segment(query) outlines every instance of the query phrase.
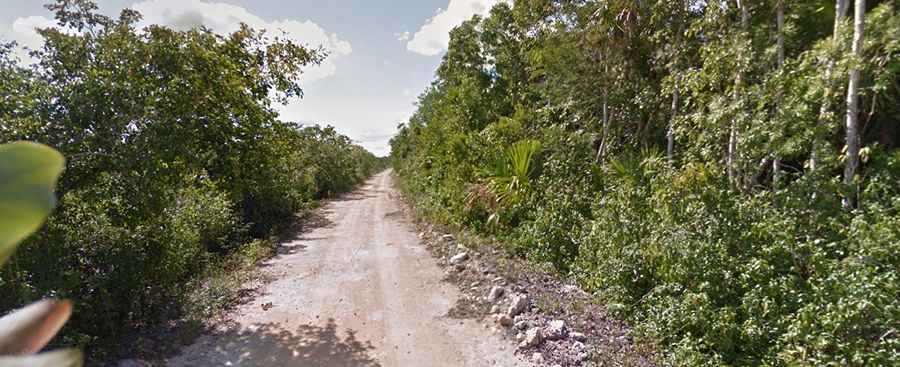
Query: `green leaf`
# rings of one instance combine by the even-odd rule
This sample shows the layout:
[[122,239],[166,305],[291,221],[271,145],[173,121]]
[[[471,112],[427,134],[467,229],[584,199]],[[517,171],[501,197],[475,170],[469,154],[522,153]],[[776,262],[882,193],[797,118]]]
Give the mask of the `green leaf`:
[[40,227],[55,205],[54,187],[65,163],[63,156],[55,150],[42,144],[26,142],[17,142],[0,146],[0,219],[0,264],[4,263],[14,251],[17,244]]
[[532,159],[540,149],[540,142],[528,139],[517,142],[507,151],[509,162],[513,169],[514,174],[521,180],[527,180],[531,174],[532,170]]

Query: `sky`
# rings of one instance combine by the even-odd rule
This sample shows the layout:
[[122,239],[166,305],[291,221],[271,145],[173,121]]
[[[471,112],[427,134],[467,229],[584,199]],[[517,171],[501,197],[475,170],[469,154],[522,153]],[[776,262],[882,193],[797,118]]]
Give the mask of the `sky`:
[[[282,120],[313,124],[331,125],[377,155],[389,155],[389,140],[400,123],[406,122],[415,109],[416,98],[430,83],[448,43],[450,30],[475,14],[485,15],[493,5],[502,0],[189,0],[95,0],[102,13],[115,16],[124,8],[134,8],[142,13],[146,24],[155,23],[182,29],[204,25],[220,33],[232,32],[243,22],[254,28],[285,32],[294,40],[311,47],[323,47],[329,51],[329,56],[322,65],[310,69],[300,78],[305,96],[277,108]],[[20,45],[35,48],[41,46],[41,40],[33,28],[54,26],[53,15],[42,6],[51,0],[0,0],[0,40],[15,40]],[[27,54],[21,50],[20,55],[23,63],[29,62]]]

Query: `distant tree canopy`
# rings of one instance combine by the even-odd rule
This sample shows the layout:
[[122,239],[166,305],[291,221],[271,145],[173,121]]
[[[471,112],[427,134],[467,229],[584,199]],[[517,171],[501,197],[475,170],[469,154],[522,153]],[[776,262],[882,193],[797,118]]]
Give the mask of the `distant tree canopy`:
[[227,36],[202,28],[180,32],[157,24],[137,29],[141,14],[125,9],[118,18],[103,17],[91,0],[59,1],[47,7],[55,12],[59,27],[39,30],[45,44],[31,53],[36,62],[29,66],[12,59],[13,43],[0,47],[0,142],[32,140],[56,147],[69,161],[58,188],[59,206],[43,230],[25,243],[0,276],[0,288],[5,295],[0,305],[5,310],[51,294],[76,300],[76,312],[65,342],[91,346],[116,340],[125,331],[156,319],[165,307],[183,294],[185,282],[219,266],[222,258],[255,251],[312,201],[346,191],[367,178],[381,164],[377,158],[331,128],[305,127],[279,120],[271,103],[301,96],[300,77],[305,69],[322,61],[327,51],[309,48],[244,26]]
[[[661,362],[678,365],[886,365],[900,357],[900,284],[897,229],[900,222],[900,78],[900,19],[894,1],[741,1],[584,1],[520,0],[495,6],[487,17],[474,17],[453,30],[448,48],[431,87],[420,96],[417,110],[392,141],[392,158],[406,190],[422,211],[434,218],[505,239],[515,253],[553,265],[562,273],[576,278],[636,325],[640,342],[659,346]],[[531,160],[527,175],[510,168]],[[526,154],[512,154],[527,144]]]

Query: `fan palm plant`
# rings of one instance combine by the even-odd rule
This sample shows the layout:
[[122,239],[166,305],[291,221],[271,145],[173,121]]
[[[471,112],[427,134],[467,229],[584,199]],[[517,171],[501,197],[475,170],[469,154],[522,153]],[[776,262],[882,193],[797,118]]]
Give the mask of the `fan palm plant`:
[[[487,178],[487,185],[499,205],[498,210],[518,204],[529,190],[531,185],[531,179],[534,172],[533,158],[540,151],[540,143],[535,140],[522,140],[515,143],[505,151],[504,156],[495,163]],[[488,220],[494,222],[498,221],[498,213],[493,213]]]

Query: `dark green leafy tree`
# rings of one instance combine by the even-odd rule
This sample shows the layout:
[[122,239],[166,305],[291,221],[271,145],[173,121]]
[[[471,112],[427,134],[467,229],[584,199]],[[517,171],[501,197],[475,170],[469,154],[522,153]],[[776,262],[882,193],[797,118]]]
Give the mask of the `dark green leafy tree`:
[[67,166],[56,189],[60,203],[43,228],[25,241],[0,274],[1,308],[7,310],[50,295],[71,298],[79,306],[62,341],[87,347],[88,355],[98,361],[124,333],[177,312],[188,283],[232,263],[235,257],[259,258],[272,251],[271,238],[316,200],[348,191],[382,166],[378,159],[329,127],[303,126],[279,120],[273,104],[302,96],[300,78],[306,68],[322,62],[328,50],[304,47],[275,34],[243,26],[232,34],[217,34],[203,27],[181,31],[158,25],[137,28],[142,15],[126,9],[116,17],[103,16],[91,0],[59,1],[47,6],[55,13],[58,26],[38,30],[45,43],[31,53],[36,62],[28,66],[11,58],[12,44],[0,46],[0,141],[33,140],[54,147],[67,157]]

